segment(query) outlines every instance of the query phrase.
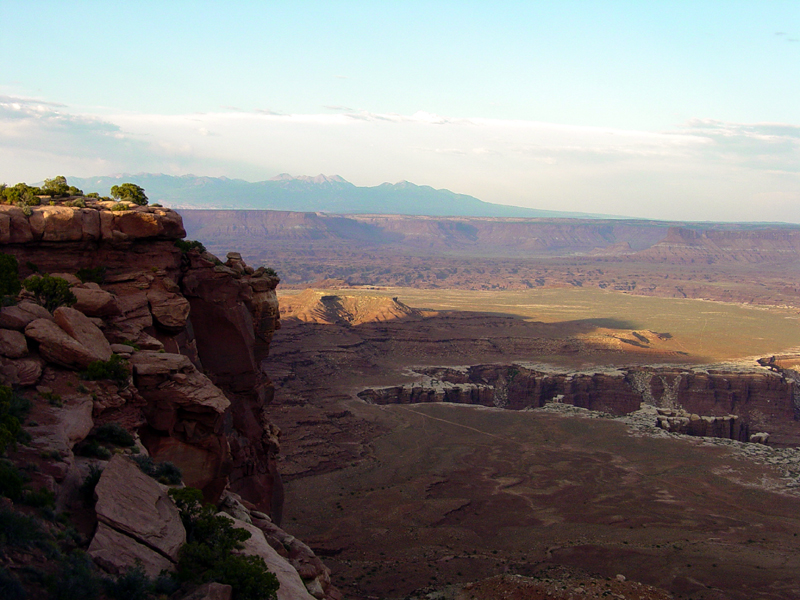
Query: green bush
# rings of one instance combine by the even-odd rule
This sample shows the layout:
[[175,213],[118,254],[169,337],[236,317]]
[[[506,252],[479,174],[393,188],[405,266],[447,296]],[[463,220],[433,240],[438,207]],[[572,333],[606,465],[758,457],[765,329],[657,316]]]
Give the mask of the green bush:
[[97,430],[94,435],[98,440],[119,446],[126,447],[134,446],[135,441],[132,435],[123,427],[117,423],[114,422],[101,425]]
[[269,276],[276,277],[277,273],[274,269],[269,267],[265,267],[264,269],[264,273]]
[[25,600],[26,596],[26,592],[17,578],[5,568],[0,567],[0,597],[4,600]]
[[202,505],[202,493],[194,487],[170,490],[170,495],[178,506],[187,534],[187,543],[181,548],[176,574],[177,580],[198,583],[215,581],[232,586],[234,600],[266,600],[275,598],[279,583],[275,575],[269,571],[262,558],[258,557],[235,555],[234,551],[242,549],[244,540],[249,539],[250,533],[243,529],[235,528],[228,517],[216,515],[216,507],[210,504]]
[[112,186],[110,192],[112,197],[118,200],[123,200],[133,202],[134,204],[142,206],[147,205],[148,199],[143,188],[133,183],[124,183],[118,186]]
[[185,254],[193,249],[197,249],[201,254],[206,252],[206,248],[200,241],[192,240],[176,240],[174,245],[181,250],[182,253]]
[[48,275],[41,276],[37,275],[32,275],[24,280],[23,285],[25,289],[35,294],[39,303],[52,312],[60,306],[72,306],[77,300],[71,290],[68,282],[61,278]]
[[84,283],[91,282],[99,284],[104,283],[106,274],[106,266],[97,266],[99,267],[87,268],[82,268],[77,271],[76,276]]
[[48,195],[52,197],[66,196],[69,188],[66,178],[63,176],[57,176],[52,179],[46,179],[42,188],[41,189],[42,195]]
[[130,374],[128,363],[120,356],[114,353],[108,361],[95,361],[90,363],[86,371],[80,375],[86,380],[97,380],[108,379],[117,383],[120,387],[124,387],[128,382]]
[[86,506],[93,506],[95,502],[94,496],[94,492],[102,474],[102,469],[95,465],[91,465],[90,468],[89,473],[84,480],[80,488],[81,495]]
[[30,406],[29,402],[24,398],[14,393],[11,387],[0,385],[0,454],[4,453],[9,444],[14,445],[23,433],[21,423],[28,411]]
[[0,463],[0,495],[9,498],[13,501],[18,501],[22,495],[25,479],[16,467],[9,460],[2,460]]
[[27,516],[6,508],[0,508],[0,548],[7,546],[22,548],[27,548],[39,541],[44,539],[44,533],[37,518]]
[[112,454],[110,450],[104,446],[100,445],[95,439],[90,439],[76,446],[76,453],[80,454],[80,455],[93,458],[98,458],[102,460],[107,460],[111,458]]
[[55,505],[55,493],[44,488],[40,488],[38,492],[27,490],[24,492],[21,498],[21,503],[36,508],[53,508]]
[[162,483],[166,485],[177,485],[181,483],[182,477],[182,471],[173,463],[168,461],[157,463],[149,456],[135,456],[133,459],[144,473]]
[[114,212],[118,212],[130,210],[127,204],[123,203],[117,203],[113,205],[112,205],[110,209],[110,210]]
[[60,564],[60,568],[56,576],[49,578],[48,588],[54,600],[94,600],[98,597],[100,589],[99,580],[93,569],[93,565],[85,553],[76,550]]
[[115,600],[143,600],[150,596],[153,589],[153,583],[147,576],[142,566],[137,564],[135,567],[131,567],[123,574],[119,576],[116,580],[108,579],[103,580],[103,587],[107,596]]
[[12,204],[26,206],[39,205],[40,201],[38,197],[42,192],[39,187],[29,186],[24,183],[19,183],[11,187],[3,187],[2,192],[3,196],[2,200],[7,204]]
[[60,394],[53,392],[40,392],[40,397],[48,401],[51,406],[59,407],[59,408],[63,406],[63,402]]
[[89,198],[99,199],[100,197],[99,193],[95,192],[89,192],[91,193],[87,193],[85,196]]
[[82,198],[78,198],[71,201],[64,202],[65,206],[77,208],[86,208],[86,203],[84,199]]
[[19,278],[19,266],[16,257],[10,254],[0,253],[0,295],[5,296],[15,296],[21,289],[21,284]]

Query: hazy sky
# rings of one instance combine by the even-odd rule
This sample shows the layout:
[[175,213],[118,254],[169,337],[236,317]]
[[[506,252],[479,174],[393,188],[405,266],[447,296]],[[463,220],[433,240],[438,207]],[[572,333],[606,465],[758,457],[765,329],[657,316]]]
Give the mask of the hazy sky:
[[502,2],[331,1],[193,2],[0,0],[0,182],[37,181],[57,174],[83,176],[146,172],[224,176],[257,181],[285,172],[295,175],[337,174],[360,186],[405,180],[476,196],[487,201],[539,208],[672,219],[800,221],[800,1],[552,1]]

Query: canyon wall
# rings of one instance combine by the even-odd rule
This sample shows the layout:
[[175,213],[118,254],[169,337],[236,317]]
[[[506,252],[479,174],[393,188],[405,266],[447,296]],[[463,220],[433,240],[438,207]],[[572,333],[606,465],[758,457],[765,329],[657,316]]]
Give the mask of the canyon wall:
[[717,369],[637,368],[595,373],[546,372],[517,364],[511,365],[478,365],[465,368],[422,368],[415,370],[425,378],[419,383],[363,390],[358,397],[377,404],[426,402],[449,402],[499,407],[514,410],[540,407],[552,402],[560,402],[592,410],[621,415],[637,411],[643,403],[662,409],[661,425],[676,432],[749,441],[751,434],[770,432],[770,442],[779,445],[800,445],[800,428],[796,419],[797,407],[795,398],[797,385],[794,379],[783,374],[755,368],[726,371]]
[[[155,464],[169,462],[179,467],[185,485],[201,489],[206,500],[251,525],[275,549],[262,552],[287,579],[278,600],[338,597],[327,569],[306,546],[279,529],[284,493],[277,467],[280,433],[266,415],[275,388],[261,368],[275,330],[280,326],[274,271],[248,267],[237,253],[229,253],[225,262],[195,246],[176,244],[185,234],[180,215],[166,208],[128,205],[127,210],[110,210],[110,203],[87,200],[85,208],[62,205],[33,207],[0,206],[0,251],[16,256],[22,277],[44,272],[65,280],[76,301],[51,311],[42,306],[42,298],[23,289],[13,305],[0,308],[0,382],[30,401],[32,408],[27,430],[32,443],[20,445],[10,457],[17,463],[36,466],[31,485],[52,491],[60,508],[80,510],[78,487],[93,468],[103,469],[101,482],[117,476],[116,483],[100,486],[96,529],[83,532],[93,540],[88,552],[102,568],[118,573],[140,560],[152,576],[162,568],[174,568],[181,536],[171,536],[167,552],[158,541],[142,545],[143,529],[154,525],[122,514],[142,509],[131,499],[143,493],[141,485],[125,486],[127,463],[107,463],[108,456],[86,458],[86,447],[97,447],[97,432],[110,423],[134,435],[136,448],[116,448],[116,454],[148,456]],[[159,505],[172,504],[154,482],[149,493]],[[88,380],[84,372],[99,360],[104,374]],[[152,519],[167,518],[160,508]],[[173,517],[171,528],[183,531]]]

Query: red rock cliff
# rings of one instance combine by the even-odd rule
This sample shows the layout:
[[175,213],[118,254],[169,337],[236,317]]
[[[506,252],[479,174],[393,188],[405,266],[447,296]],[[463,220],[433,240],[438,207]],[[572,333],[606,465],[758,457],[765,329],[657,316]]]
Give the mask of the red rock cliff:
[[[224,264],[211,255],[194,250],[184,254],[174,243],[185,235],[180,215],[167,208],[130,206],[130,210],[113,212],[102,202],[83,208],[60,206],[31,207],[29,216],[19,207],[0,206],[0,243],[3,251],[17,256],[23,277],[35,270],[45,273],[59,273],[71,281],[78,302],[75,307],[95,321],[108,341],[142,350],[131,355],[133,386],[119,394],[111,393],[96,400],[93,410],[97,422],[115,420],[137,429],[145,446],[156,460],[170,460],[182,468],[186,484],[202,488],[209,499],[217,499],[226,486],[280,521],[282,489],[274,460],[279,449],[277,428],[270,424],[263,409],[273,396],[272,382],[260,369],[260,361],[267,355],[273,331],[279,327],[275,276],[248,267],[233,253]],[[0,358],[5,379],[12,383],[37,384],[41,375],[41,359],[8,357]],[[103,283],[82,283],[73,275],[81,269],[105,268]],[[39,335],[39,354],[47,361],[47,348],[60,346]],[[19,311],[15,306],[4,316],[9,320]]]

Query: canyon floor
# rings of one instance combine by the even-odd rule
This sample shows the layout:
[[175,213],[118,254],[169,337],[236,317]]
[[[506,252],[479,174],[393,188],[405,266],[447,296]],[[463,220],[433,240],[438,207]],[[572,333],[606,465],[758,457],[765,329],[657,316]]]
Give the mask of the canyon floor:
[[517,411],[437,404],[374,406],[354,397],[364,387],[403,383],[415,378],[408,368],[419,365],[457,365],[522,360],[571,369],[598,370],[624,365],[721,363],[730,368],[754,364],[754,357],[792,350],[800,338],[798,314],[791,308],[757,308],[728,303],[646,297],[577,288],[480,292],[460,290],[363,289],[291,292],[281,294],[283,328],[276,333],[265,369],[277,383],[276,401],[269,415],[281,428],[287,503],[284,526],[326,557],[336,583],[349,598],[391,598],[448,596],[447,587],[505,573],[543,578],[555,569],[568,572],[562,583],[570,589],[593,575],[598,583],[621,574],[629,580],[651,585],[678,598],[795,598],[800,596],[800,498],[787,489],[777,468],[744,459],[738,452],[693,438],[643,436],[613,419],[564,416],[545,410]]

